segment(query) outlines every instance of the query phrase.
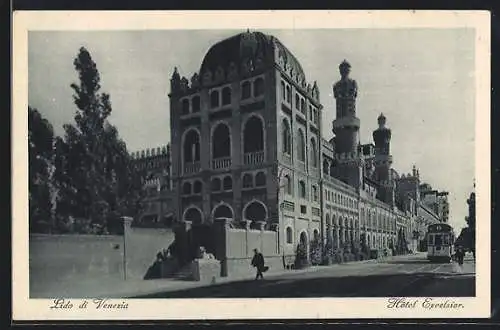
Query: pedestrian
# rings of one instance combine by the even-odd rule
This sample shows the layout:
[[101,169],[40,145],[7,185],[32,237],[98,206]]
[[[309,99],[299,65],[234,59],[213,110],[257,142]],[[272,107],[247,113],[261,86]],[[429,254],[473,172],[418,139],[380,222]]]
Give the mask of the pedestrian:
[[255,247],[254,251],[254,255],[251,262],[252,266],[256,268],[256,275],[255,280],[259,279],[259,276],[262,280],[263,278],[263,272],[267,271],[268,269],[269,268],[265,266],[265,263],[263,255]]
[[458,246],[456,253],[456,258],[459,265],[463,265],[464,255],[465,254],[463,248],[460,246]]

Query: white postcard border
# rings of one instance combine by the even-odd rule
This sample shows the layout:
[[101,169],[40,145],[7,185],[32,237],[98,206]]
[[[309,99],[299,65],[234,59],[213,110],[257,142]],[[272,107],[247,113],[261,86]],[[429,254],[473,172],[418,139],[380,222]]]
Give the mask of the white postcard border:
[[[354,318],[474,318],[489,317],[490,311],[490,136],[490,13],[485,11],[202,11],[144,11],[140,12],[86,11],[43,11],[37,12],[19,11],[13,14],[13,66],[12,149],[13,153],[12,176],[13,183],[12,260],[12,303],[14,320],[85,320],[94,319],[105,320],[222,319],[291,319]],[[27,146],[28,66],[28,31],[124,30],[205,29],[247,29],[265,29],[416,28],[472,28],[476,30],[476,148],[475,152],[477,229],[476,297],[448,299],[464,304],[464,309],[441,309],[427,310],[420,305],[412,309],[387,309],[387,298],[241,299],[127,299],[128,308],[108,311],[89,309],[82,311],[77,308],[66,310],[49,309],[51,301],[44,299],[29,299],[28,216],[28,150]],[[81,300],[74,300],[77,305]],[[118,303],[124,300],[113,300]]]

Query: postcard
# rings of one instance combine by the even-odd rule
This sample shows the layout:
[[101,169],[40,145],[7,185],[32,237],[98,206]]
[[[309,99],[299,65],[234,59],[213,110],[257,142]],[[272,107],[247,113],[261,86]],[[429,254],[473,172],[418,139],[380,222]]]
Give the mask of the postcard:
[[13,320],[143,320],[330,319],[481,318],[490,316],[490,12],[479,11],[81,11],[39,12],[17,11],[13,19],[13,292]]

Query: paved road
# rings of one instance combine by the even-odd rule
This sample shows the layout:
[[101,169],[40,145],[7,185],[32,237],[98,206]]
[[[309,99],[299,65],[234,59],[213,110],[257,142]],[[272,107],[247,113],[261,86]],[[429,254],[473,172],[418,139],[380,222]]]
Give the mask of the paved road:
[[475,262],[471,256],[466,257],[464,265],[460,266],[455,263],[431,263],[427,261],[424,254],[418,254],[375,263],[354,263],[321,268],[313,272],[297,273],[293,272],[274,276],[268,276],[263,280],[246,280],[175,291],[163,292],[141,296],[139,298],[201,298],[226,297],[230,298],[305,297],[377,297],[424,296],[428,297],[447,296],[463,297],[475,296]]

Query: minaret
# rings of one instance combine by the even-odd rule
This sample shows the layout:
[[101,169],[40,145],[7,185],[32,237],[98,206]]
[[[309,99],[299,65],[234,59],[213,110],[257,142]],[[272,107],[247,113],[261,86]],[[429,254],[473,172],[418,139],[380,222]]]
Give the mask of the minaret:
[[356,100],[358,88],[356,81],[349,77],[351,66],[345,59],[339,66],[341,79],[333,85],[334,96],[336,100],[336,118],[333,122],[333,131],[335,138],[336,177],[354,187],[359,188],[362,184],[362,168],[359,147],[359,136],[360,120],[356,116]]
[[[391,130],[386,127],[386,118],[382,112],[378,118],[378,129],[373,131],[373,138],[375,145],[375,166],[376,176],[380,185],[379,195],[381,200],[390,205],[393,206],[395,202],[395,182],[391,176],[392,158],[390,152]],[[416,176],[415,168],[412,175]]]

